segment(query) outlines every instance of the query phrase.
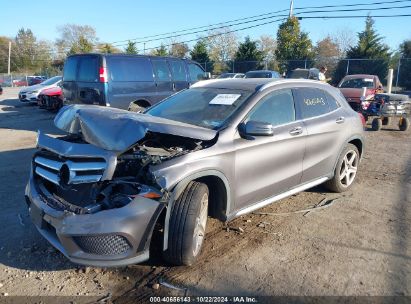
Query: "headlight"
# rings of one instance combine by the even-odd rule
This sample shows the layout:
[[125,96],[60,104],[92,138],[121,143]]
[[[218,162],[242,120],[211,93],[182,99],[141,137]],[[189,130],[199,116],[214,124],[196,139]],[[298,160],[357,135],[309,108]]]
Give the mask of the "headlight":
[[37,90],[35,91],[28,92],[31,94],[39,93],[38,92]]

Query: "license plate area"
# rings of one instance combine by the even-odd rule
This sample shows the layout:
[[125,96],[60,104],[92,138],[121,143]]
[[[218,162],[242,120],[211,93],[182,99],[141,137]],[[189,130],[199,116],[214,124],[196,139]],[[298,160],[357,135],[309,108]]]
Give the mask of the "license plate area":
[[32,204],[30,208],[30,216],[34,225],[41,229],[43,229],[46,227],[46,223],[43,218],[44,216],[44,211],[33,204]]

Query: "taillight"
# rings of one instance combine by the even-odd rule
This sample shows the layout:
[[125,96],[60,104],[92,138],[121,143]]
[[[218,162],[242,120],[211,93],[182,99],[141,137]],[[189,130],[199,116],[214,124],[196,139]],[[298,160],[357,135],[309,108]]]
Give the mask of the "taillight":
[[99,78],[100,82],[106,82],[107,78],[107,75],[106,68],[102,67],[100,67],[99,72]]

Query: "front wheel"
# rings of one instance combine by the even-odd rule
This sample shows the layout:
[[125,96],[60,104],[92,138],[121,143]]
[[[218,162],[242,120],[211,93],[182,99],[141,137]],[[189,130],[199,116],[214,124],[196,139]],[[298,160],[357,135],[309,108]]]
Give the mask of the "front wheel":
[[208,214],[208,202],[209,194],[208,187],[203,183],[192,181],[188,185],[173,206],[171,211],[168,240],[168,248],[164,253],[164,258],[173,265],[185,265],[189,266],[193,264],[199,255],[205,236],[206,226]]
[[409,129],[410,124],[410,120],[406,117],[401,117],[399,121],[399,127],[400,131],[405,131]]
[[373,131],[377,131],[381,130],[382,126],[382,122],[381,118],[374,118],[372,122],[372,129]]
[[356,177],[358,168],[360,155],[358,150],[356,146],[352,144],[348,144],[341,154],[338,160],[334,173],[334,177],[330,180],[325,183],[325,186],[331,191],[340,193],[345,191],[349,189],[352,185]]

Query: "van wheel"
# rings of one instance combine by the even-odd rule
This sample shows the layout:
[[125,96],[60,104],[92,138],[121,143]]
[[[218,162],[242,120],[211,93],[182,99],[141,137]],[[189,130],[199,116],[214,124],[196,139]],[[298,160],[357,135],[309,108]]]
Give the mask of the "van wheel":
[[372,122],[372,129],[373,131],[377,131],[381,130],[382,126],[382,122],[381,118],[374,118]]
[[143,112],[146,108],[139,105],[135,103],[131,103],[129,106],[128,111],[135,112]]
[[203,183],[192,181],[188,185],[173,206],[171,211],[170,220],[168,242],[168,248],[164,253],[164,258],[170,263],[176,265],[185,265],[189,266],[193,264],[199,255],[205,236],[206,225],[208,213],[208,202],[209,194],[208,187]]
[[339,158],[335,169],[333,178],[326,182],[325,182],[324,186],[331,191],[339,193],[348,190],[352,185],[356,177],[358,168],[360,155],[358,150],[356,146],[352,144],[348,144],[345,148],[341,154]]
[[406,117],[401,117],[399,121],[399,127],[400,131],[407,131],[409,128],[410,124],[410,120]]

